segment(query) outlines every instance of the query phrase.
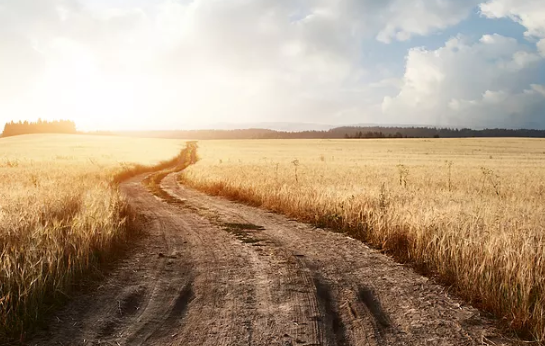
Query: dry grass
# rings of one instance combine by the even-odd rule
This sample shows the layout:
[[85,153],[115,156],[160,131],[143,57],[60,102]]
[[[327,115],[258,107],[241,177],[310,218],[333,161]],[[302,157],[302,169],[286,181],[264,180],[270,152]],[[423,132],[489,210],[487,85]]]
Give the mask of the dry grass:
[[184,142],[167,140],[61,135],[36,135],[0,139],[0,336],[21,336],[40,319],[44,311],[56,298],[68,295],[76,279],[114,255],[118,245],[126,239],[130,230],[127,225],[127,208],[112,180],[121,173],[128,171],[133,174],[164,159],[174,157],[180,150]]
[[436,275],[468,299],[496,314],[513,328],[536,340],[545,341],[545,141],[536,139],[455,139],[409,140],[399,140],[201,141],[199,147],[200,162],[186,170],[181,178],[185,183],[210,193],[248,202],[320,225],[341,229],[386,251],[401,261],[410,262]]

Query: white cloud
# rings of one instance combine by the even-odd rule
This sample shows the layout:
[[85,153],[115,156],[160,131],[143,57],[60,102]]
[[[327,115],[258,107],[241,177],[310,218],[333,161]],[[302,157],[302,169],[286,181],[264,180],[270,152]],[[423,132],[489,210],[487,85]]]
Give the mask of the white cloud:
[[545,105],[539,86],[532,86],[535,78],[539,78],[539,69],[543,67],[543,59],[528,48],[513,39],[496,35],[484,35],[477,43],[468,43],[463,37],[453,38],[442,47],[436,50],[412,49],[408,55],[403,85],[398,95],[394,97],[385,97],[382,107],[384,114],[390,118],[403,117],[406,123],[431,125],[474,126],[486,126],[490,125],[516,127],[532,123],[532,119],[539,120],[545,127],[545,120],[538,105]]
[[[409,52],[404,78],[385,73],[382,80],[376,81],[379,67],[362,65],[363,42],[373,39],[392,44],[439,31],[463,21],[479,2],[475,0],[303,0],[137,0],[129,2],[118,0],[21,0],[4,2],[0,1],[0,114],[3,121],[19,118],[71,117],[85,127],[113,127],[127,123],[142,127],[152,121],[159,127],[177,127],[189,122],[246,121],[301,121],[329,123],[384,122],[380,117],[383,95],[399,95],[384,100],[382,107],[390,116],[390,122],[434,121],[437,109],[467,109],[466,100],[487,104],[496,91],[512,95],[533,91],[527,97],[541,95],[529,86],[543,57],[512,39],[497,35],[486,35],[477,43],[466,43],[462,37],[448,41],[445,47],[435,51],[414,49]],[[535,37],[539,34],[537,19],[502,11],[491,4],[488,10],[484,4],[482,10],[488,17],[510,16],[524,24]],[[545,39],[537,44],[545,57]],[[399,114],[413,114],[405,121]]]
[[0,108],[0,114],[8,114],[12,118],[28,118],[69,116],[88,126],[110,126],[136,118],[153,117],[154,121],[177,126],[197,118],[207,121],[290,120],[328,122],[331,116],[339,115],[338,122],[358,122],[356,114],[376,104],[384,91],[396,88],[391,84],[382,88],[364,87],[361,83],[368,67],[360,64],[363,39],[376,37],[383,42],[406,40],[415,35],[425,35],[457,23],[465,18],[476,3],[472,0],[421,0],[410,5],[405,0],[301,0],[297,1],[253,0],[134,1],[72,0],[18,0],[0,4],[0,76],[0,90],[10,90]]
[[537,47],[541,54],[541,55],[545,57],[545,38],[543,39],[542,39],[537,43]]
[[545,37],[545,5],[542,0],[491,0],[480,5],[482,14],[489,18],[502,18],[507,17],[519,23],[527,28],[526,36]]
[[474,100],[460,100],[456,112],[457,116],[466,119],[465,126],[472,126],[481,127],[488,126],[510,128],[544,128],[545,126],[542,113],[545,108],[545,86],[532,84],[529,88],[517,93],[508,93],[504,91],[492,91],[488,90],[483,93],[482,97]]
[[479,2],[474,0],[448,1],[439,0],[415,1],[398,0],[390,3],[386,11],[382,13],[386,19],[384,26],[377,35],[377,40],[388,43],[394,40],[405,41],[416,35],[426,35],[435,30],[447,28],[458,23],[467,18],[470,12]]

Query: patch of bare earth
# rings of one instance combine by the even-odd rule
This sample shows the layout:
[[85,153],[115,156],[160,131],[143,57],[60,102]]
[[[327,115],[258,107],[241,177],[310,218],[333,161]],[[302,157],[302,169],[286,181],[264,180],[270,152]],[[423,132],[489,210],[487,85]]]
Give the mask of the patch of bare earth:
[[99,287],[74,299],[72,303],[53,317],[47,330],[27,344],[34,345],[336,345],[508,345],[517,343],[501,335],[492,321],[482,317],[478,311],[449,296],[443,288],[361,243],[340,234],[314,228],[262,210],[209,196],[177,184],[174,174],[169,174],[151,191],[141,183],[143,176],[122,184],[122,190],[141,219],[141,227],[146,234]]

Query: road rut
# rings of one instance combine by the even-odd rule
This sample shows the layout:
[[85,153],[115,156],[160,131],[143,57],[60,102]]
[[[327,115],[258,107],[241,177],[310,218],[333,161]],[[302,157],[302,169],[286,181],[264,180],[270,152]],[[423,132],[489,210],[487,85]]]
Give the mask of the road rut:
[[365,245],[341,234],[312,227],[273,213],[204,194],[178,184],[174,173],[166,176],[154,190],[142,183],[144,175],[122,183],[121,189],[138,215],[145,237],[140,239],[97,289],[77,296],[67,307],[55,314],[47,330],[40,333],[29,345],[277,345],[281,346],[314,345],[334,346],[385,345],[508,345],[517,343],[505,337],[494,327],[494,322],[482,316],[479,311],[450,296],[445,289]]

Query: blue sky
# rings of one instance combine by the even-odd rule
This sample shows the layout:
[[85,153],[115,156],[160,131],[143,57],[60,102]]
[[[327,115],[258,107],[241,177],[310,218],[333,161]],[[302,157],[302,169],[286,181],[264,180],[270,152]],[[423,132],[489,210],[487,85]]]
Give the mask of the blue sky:
[[487,127],[524,127],[545,128],[545,7],[542,0],[421,0],[410,2],[403,0],[300,0],[296,1],[256,0],[41,0],[38,6],[33,0],[0,0],[0,120],[73,118],[82,129],[144,129],[212,127],[217,123],[294,122],[340,125],[363,123]]
[[[377,41],[374,38],[366,40],[363,45],[364,55],[363,64],[375,64],[382,63],[391,66],[398,75],[403,73],[404,67],[404,61],[408,50],[415,47],[423,47],[429,50],[434,50],[439,48],[444,45],[449,38],[462,35],[474,40],[480,39],[483,35],[496,33],[504,36],[516,38],[520,42],[535,47],[535,43],[533,43],[524,38],[525,28],[521,25],[510,19],[505,18],[497,19],[489,19],[482,16],[477,8],[474,8],[468,18],[453,26],[446,29],[435,32],[427,36],[419,36],[411,38],[410,40],[389,44]],[[545,80],[545,74],[541,77]]]

